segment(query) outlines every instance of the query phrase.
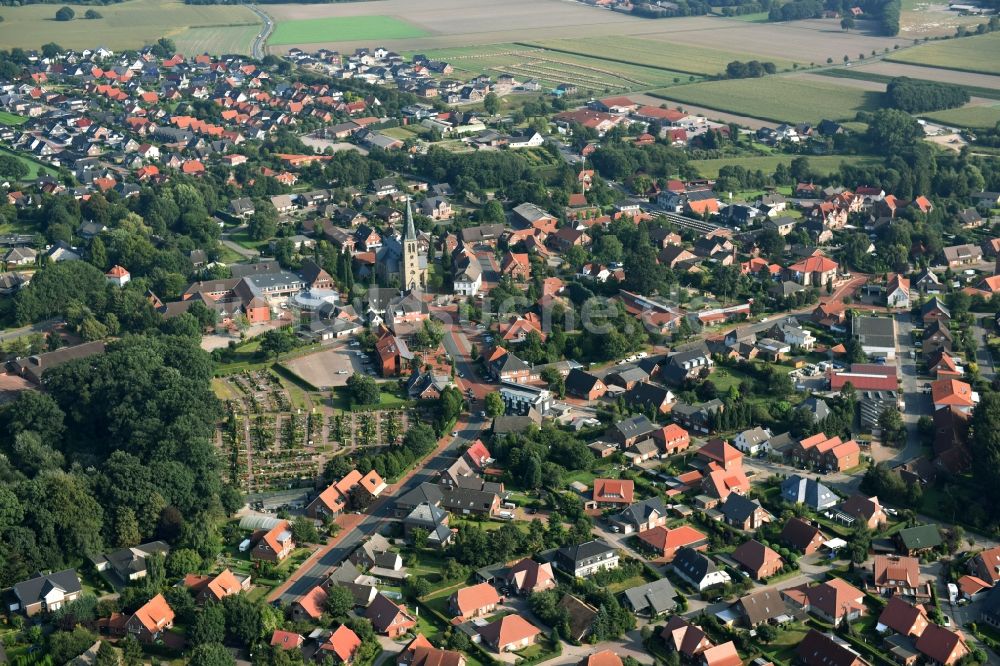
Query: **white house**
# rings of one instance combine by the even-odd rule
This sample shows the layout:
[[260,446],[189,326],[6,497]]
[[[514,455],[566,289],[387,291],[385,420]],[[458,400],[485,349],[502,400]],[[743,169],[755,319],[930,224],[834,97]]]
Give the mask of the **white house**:
[[519,135],[510,135],[507,145],[509,149],[515,149],[537,147],[542,145],[544,141],[543,137],[537,132],[529,132]]
[[767,451],[769,442],[773,435],[769,430],[759,426],[752,429],[746,430],[738,434],[733,442],[734,447],[746,454],[751,455],[755,455],[762,451]]

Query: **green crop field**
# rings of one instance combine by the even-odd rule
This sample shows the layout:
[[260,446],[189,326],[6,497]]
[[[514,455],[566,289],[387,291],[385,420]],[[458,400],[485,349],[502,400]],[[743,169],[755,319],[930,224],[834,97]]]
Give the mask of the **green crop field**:
[[48,4],[28,4],[18,7],[3,7],[2,14],[4,20],[0,25],[0,43],[5,48],[19,47],[36,49],[44,43],[55,42],[66,48],[91,48],[101,45],[114,50],[141,47],[165,36],[180,41],[186,31],[193,28],[210,28],[225,31],[234,26],[252,26],[259,30],[260,20],[249,9],[236,5],[189,5],[177,0],[129,0],[125,2],[95,7],[102,15],[103,19],[89,20],[82,18],[86,7],[76,7],[76,19],[66,22],[54,21],[54,13],[60,7]]
[[351,16],[279,21],[272,36],[268,40],[269,44],[277,45],[302,44],[322,42],[403,39],[423,37],[429,35],[426,31],[410,23],[388,16]]
[[4,111],[0,111],[0,125],[18,126],[26,122],[27,118]]
[[885,59],[898,62],[989,74],[1000,74],[1000,33],[993,33],[984,35],[933,42],[892,54]]
[[262,28],[258,24],[249,26],[215,27],[197,27],[186,30],[173,39],[179,52],[187,56],[198,55],[205,53],[214,54],[248,54],[255,38]]
[[883,94],[839,85],[831,79],[830,83],[801,80],[790,77],[768,77],[760,79],[746,79],[715,81],[674,87],[654,94],[672,101],[700,105],[711,109],[743,115],[776,122],[817,122],[823,119],[840,120],[853,119],[859,110],[874,110],[880,107]]
[[919,115],[927,118],[958,127],[979,128],[993,128],[1000,122],[1000,105],[995,106],[968,106],[963,108],[938,111]]
[[[735,60],[755,60],[754,54],[690,46],[684,44],[627,37],[598,37],[585,40],[549,40],[529,43],[531,45],[607,61],[617,61],[697,75],[714,75],[724,71],[728,63]],[[792,67],[791,61],[759,56],[757,60],[774,62],[780,70]]]
[[[751,171],[761,170],[766,174],[771,174],[780,163],[790,164],[795,155],[776,155],[774,156],[739,157],[707,160],[693,160],[688,163],[698,170],[699,174],[705,178],[716,178],[721,168],[727,166],[741,166]],[[842,162],[857,165],[875,164],[879,161],[877,157],[857,156],[808,156],[810,169],[819,174],[824,175],[836,172]]]
[[489,74],[493,76],[509,74],[520,80],[535,80],[549,89],[565,82],[596,93],[606,90],[618,92],[654,89],[689,81],[691,74],[654,67],[624,63],[509,43],[475,47],[446,48],[422,52],[430,58],[446,61],[464,75]]

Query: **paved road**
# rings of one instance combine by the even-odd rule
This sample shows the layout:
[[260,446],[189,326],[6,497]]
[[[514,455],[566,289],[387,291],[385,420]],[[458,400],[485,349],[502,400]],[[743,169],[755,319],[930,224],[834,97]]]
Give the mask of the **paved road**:
[[979,370],[981,376],[988,381],[992,381],[996,375],[996,369],[987,341],[988,334],[987,330],[981,323],[984,319],[978,316],[972,330],[977,345],[976,356],[976,360]]
[[231,240],[229,236],[233,233],[245,230],[245,225],[225,231],[221,234],[220,239],[223,245],[245,258],[251,259],[258,258],[261,254],[257,251],[249,249]]
[[251,50],[251,56],[260,61],[266,54],[266,42],[274,28],[274,24],[272,19],[255,5],[251,4],[246,6],[259,17],[263,23],[262,29],[255,38]]
[[11,340],[33,333],[41,333],[49,330],[61,322],[57,317],[33,324],[13,329],[8,329],[0,333],[0,342]]
[[[371,508],[369,514],[358,524],[341,537],[338,542],[318,559],[308,562],[308,570],[296,572],[294,582],[283,591],[279,598],[282,603],[291,602],[306,593],[322,581],[368,536],[379,531],[391,520],[394,500],[424,483],[433,481],[436,476],[452,464],[457,456],[459,443],[476,439],[488,423],[477,415],[479,411],[475,405],[472,410],[473,416],[460,420],[456,427],[456,438],[447,434],[440,444],[439,452],[430,456],[410,477],[397,486],[390,487],[389,492]],[[478,378],[469,356],[469,342],[454,323],[455,318],[444,309],[437,309],[435,315],[446,322],[445,348],[456,361],[456,371],[465,378],[455,378],[461,389],[471,388],[480,401],[493,387]]]

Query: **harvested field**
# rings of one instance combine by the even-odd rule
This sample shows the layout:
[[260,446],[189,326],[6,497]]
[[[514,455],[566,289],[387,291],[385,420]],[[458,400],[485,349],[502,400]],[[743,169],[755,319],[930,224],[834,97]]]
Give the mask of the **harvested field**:
[[[751,54],[688,46],[649,39],[602,37],[587,40],[583,42],[576,40],[549,40],[530,43],[534,46],[606,60],[623,61],[690,74],[713,75],[723,72],[730,61],[753,59]],[[791,61],[783,60],[774,63],[780,68],[791,68]]]
[[[419,4],[404,0],[382,0],[376,5],[379,14],[402,20],[425,30],[429,37],[385,39],[378,43],[396,51],[431,51],[444,48],[562,40],[572,40],[574,52],[602,57],[582,51],[593,39],[604,48],[614,48],[616,37],[633,37],[655,41],[677,53],[691,47],[697,52],[732,54],[730,59],[763,59],[803,64],[825,62],[827,57],[841,58],[844,53],[856,54],[895,45],[906,46],[910,41],[868,35],[862,30],[844,33],[836,20],[794,22],[786,24],[756,23],[718,17],[685,17],[657,20],[645,19],[564,0],[509,0],[500,5],[489,0],[463,0],[460,12],[450,0],[422,0]],[[270,4],[263,7],[277,21],[279,32],[284,21],[370,15],[373,10],[370,2],[319,4]],[[355,36],[343,36],[340,41],[328,36],[325,41],[300,46],[314,50],[322,45],[343,50],[376,46],[372,41]],[[717,58],[714,65],[688,69],[667,63],[653,62],[655,66],[694,72],[717,73],[720,69]],[[272,50],[283,51],[294,45],[274,43]],[[630,52],[627,62],[641,63]]]
[[968,72],[961,72],[933,67],[913,65],[886,61],[878,61],[867,64],[861,64],[854,67],[854,72],[865,72],[893,77],[906,76],[915,79],[920,79],[944,82],[963,86],[995,89],[1000,91],[1000,76]]
[[[752,171],[760,170],[767,174],[772,174],[780,162],[788,165],[795,156],[789,155],[778,156],[740,157],[712,160],[695,160],[688,162],[696,169],[703,178],[717,178],[720,169],[725,166],[741,166]],[[878,157],[854,156],[808,156],[810,169],[818,174],[826,175],[837,171],[843,162],[858,165],[874,164],[879,162]]]
[[494,75],[510,74],[520,79],[533,79],[550,88],[562,83],[573,84],[585,90],[601,93],[605,90],[618,92],[662,87],[691,80],[691,75],[676,71],[614,62],[515,44],[497,44],[483,47],[468,47],[452,49],[440,49],[424,52],[428,57],[447,61],[458,71],[471,75],[486,73]]
[[280,21],[268,41],[274,45],[312,43],[333,41],[337,42],[350,39],[371,41],[380,43],[385,40],[413,38],[426,36],[428,32],[403,20],[394,17],[378,15],[350,16]]
[[989,74],[1000,74],[1000,34],[994,33],[984,35],[953,39],[924,44],[898,53],[891,54],[887,59],[891,61],[970,72],[977,72]]
[[174,38],[178,51],[186,55],[197,55],[205,53],[214,54],[240,54],[249,55],[252,44],[256,36],[260,31],[260,25],[212,28],[190,28]]
[[989,106],[985,105],[979,105],[933,112],[919,115],[952,126],[974,128],[991,128],[1000,122],[1000,105]]
[[[139,48],[165,36],[182,42],[184,33],[194,28],[211,29],[223,35],[235,26],[250,27],[259,31],[260,21],[249,9],[236,5],[190,5],[174,0],[129,0],[118,4],[103,5],[97,8],[104,18],[92,20],[82,19],[83,9],[77,9],[77,19],[66,22],[52,20],[57,6],[45,4],[34,4],[17,7],[5,7],[2,12],[4,20],[0,25],[0,43],[6,48],[17,47],[37,49],[42,43],[55,42],[64,47],[78,49],[103,45],[111,49]],[[204,30],[201,35],[196,35],[194,39],[203,39]],[[226,35],[224,43],[232,38]]]
[[716,81],[675,87],[655,94],[673,101],[688,103],[777,122],[818,122],[824,118],[834,120],[851,120],[859,110],[875,110],[881,106],[882,93],[840,85],[835,82],[804,80],[793,76]]

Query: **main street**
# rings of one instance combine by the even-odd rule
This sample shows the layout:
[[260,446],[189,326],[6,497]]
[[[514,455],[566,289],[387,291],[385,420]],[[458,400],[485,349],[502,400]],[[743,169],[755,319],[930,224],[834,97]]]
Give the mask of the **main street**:
[[[334,544],[320,551],[321,555],[309,559],[292,576],[289,583],[274,591],[268,600],[288,603],[300,597],[320,583],[369,536],[382,530],[391,519],[394,500],[416,488],[422,483],[431,482],[456,459],[460,442],[475,440],[488,423],[478,415],[480,410],[473,408],[469,417],[461,419],[455,426],[456,437],[448,433],[439,441],[438,446],[424,461],[396,484],[391,485],[360,522],[347,528],[335,539]],[[493,388],[479,377],[469,355],[470,343],[457,324],[457,308],[435,308],[435,316],[444,321],[446,332],[444,339],[445,349],[455,362],[457,374],[456,381],[463,392],[470,387],[480,402]]]

